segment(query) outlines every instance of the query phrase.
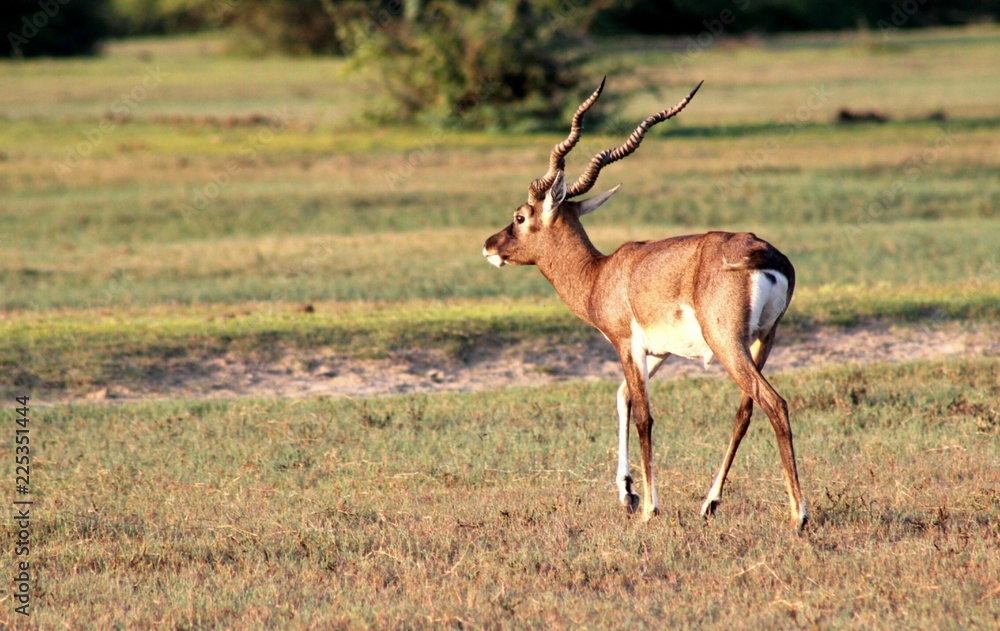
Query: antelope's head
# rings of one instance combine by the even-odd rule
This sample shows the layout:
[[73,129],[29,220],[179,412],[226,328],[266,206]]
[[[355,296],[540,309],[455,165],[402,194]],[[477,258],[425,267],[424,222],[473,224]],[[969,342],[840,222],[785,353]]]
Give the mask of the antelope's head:
[[532,265],[546,253],[559,250],[560,241],[569,233],[578,234],[584,232],[579,218],[595,210],[607,201],[621,185],[599,195],[578,202],[572,199],[591,191],[602,168],[635,152],[650,127],[674,116],[684,108],[700,87],[701,83],[684,99],[673,107],[653,115],[640,124],[623,145],[603,151],[594,156],[578,180],[570,186],[565,181],[565,157],[577,143],[581,135],[583,117],[603,91],[605,84],[603,79],[600,86],[579,106],[572,119],[571,130],[567,138],[552,149],[547,174],[533,181],[529,187],[527,202],[518,207],[510,225],[493,235],[484,243],[483,254],[491,264],[501,267],[507,264],[518,265]]

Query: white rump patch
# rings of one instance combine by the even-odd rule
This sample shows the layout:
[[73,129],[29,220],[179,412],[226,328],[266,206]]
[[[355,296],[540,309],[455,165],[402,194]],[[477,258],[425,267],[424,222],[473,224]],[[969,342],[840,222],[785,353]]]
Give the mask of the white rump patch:
[[782,274],[773,270],[758,270],[751,273],[750,297],[749,340],[755,340],[761,332],[770,330],[787,307],[788,279]]

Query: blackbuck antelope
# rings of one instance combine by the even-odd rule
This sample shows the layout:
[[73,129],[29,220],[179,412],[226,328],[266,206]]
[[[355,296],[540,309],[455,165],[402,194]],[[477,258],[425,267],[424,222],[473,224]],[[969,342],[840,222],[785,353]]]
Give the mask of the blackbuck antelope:
[[775,331],[791,299],[795,281],[793,265],[779,250],[752,234],[719,232],[675,237],[657,241],[627,243],[605,256],[593,246],[579,219],[604,204],[620,187],[581,201],[569,201],[590,191],[602,168],[635,152],[650,127],[675,116],[689,103],[701,84],[675,106],[655,114],[642,122],[623,145],[596,154],[576,183],[567,186],[564,174],[566,156],[580,139],[583,116],[602,93],[604,82],[576,111],[568,138],[552,149],[547,174],[529,184],[528,201],[515,210],[513,223],[487,239],[482,254],[494,265],[536,265],[571,310],[580,318],[597,329],[615,346],[625,374],[617,395],[619,449],[616,480],[621,503],[630,514],[638,511],[639,497],[633,491],[628,458],[629,418],[634,418],[640,443],[643,490],[642,513],[646,521],[660,512],[652,467],[653,445],[648,380],[670,354],[707,362],[716,357],[743,392],[729,446],[701,511],[705,518],[714,513],[720,502],[725,480],[739,445],[747,431],[755,401],[765,411],[776,434],[794,523],[801,529],[807,518],[798,478],[786,402],[760,373],[775,341]]

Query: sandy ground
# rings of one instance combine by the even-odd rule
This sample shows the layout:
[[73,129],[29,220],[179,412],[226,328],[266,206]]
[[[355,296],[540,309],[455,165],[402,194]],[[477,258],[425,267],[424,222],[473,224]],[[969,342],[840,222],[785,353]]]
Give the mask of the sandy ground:
[[[547,346],[539,342],[500,349],[480,348],[471,359],[460,361],[432,351],[416,350],[400,353],[391,358],[375,360],[344,359],[330,354],[290,352],[279,362],[253,364],[234,356],[212,358],[198,375],[176,371],[137,392],[111,386],[86,395],[87,399],[277,397],[281,398],[332,397],[357,397],[409,393],[462,392],[513,386],[538,386],[570,380],[621,380],[621,368],[609,344],[595,333],[592,339],[576,345]],[[1000,356],[1000,323],[948,323],[913,326],[874,324],[854,328],[826,327],[779,337],[764,373],[770,373],[829,366],[946,358]],[[671,357],[657,374],[656,379],[674,379],[689,376],[724,376],[724,370],[715,361],[705,369],[701,362]]]

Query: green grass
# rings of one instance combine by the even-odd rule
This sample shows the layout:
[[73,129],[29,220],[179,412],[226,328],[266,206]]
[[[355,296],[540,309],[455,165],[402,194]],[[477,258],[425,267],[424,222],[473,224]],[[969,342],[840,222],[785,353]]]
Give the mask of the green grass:
[[[806,534],[796,537],[789,524],[779,461],[769,423],[757,417],[742,447],[718,517],[704,524],[697,512],[723,451],[738,398],[735,387],[710,378],[654,383],[656,462],[663,515],[647,525],[620,512],[613,485],[615,432],[613,382],[454,395],[397,397],[357,402],[343,399],[211,401],[59,406],[33,409],[32,441],[37,441],[32,561],[36,578],[32,622],[41,627],[211,628],[261,626],[300,628],[525,627],[722,626],[742,628],[826,627],[991,628],[1000,620],[1000,487],[997,483],[1000,362],[984,359],[792,373],[772,378],[790,402],[801,475],[812,518]],[[6,519],[0,528],[10,541],[12,524]]]
[[[387,358],[414,348],[442,352],[445,356],[463,362],[482,356],[498,356],[503,349],[521,345],[566,346],[585,342],[591,347],[602,344],[599,333],[580,322],[557,299],[504,301],[409,301],[405,303],[316,302],[312,314],[271,302],[149,308],[107,307],[83,311],[24,312],[0,318],[0,369],[6,377],[0,384],[0,396],[10,397],[28,390],[44,397],[74,396],[112,385],[144,393],[151,382],[174,373],[190,379],[209,374],[208,361],[223,357],[252,364],[276,363],[304,352],[342,358]],[[1000,318],[1000,303],[995,288],[974,285],[898,290],[885,287],[842,289],[801,290],[783,325],[783,339],[791,345],[820,325],[855,326],[878,320],[905,325],[958,320],[994,323]]]
[[[344,78],[336,60],[240,60],[219,54],[212,39],[121,43],[99,60],[2,62],[12,88],[0,96],[0,200],[4,209],[0,257],[1,306],[6,310],[68,309],[257,301],[389,301],[516,298],[539,299],[552,293],[540,276],[521,270],[498,274],[484,265],[478,253],[483,239],[504,224],[543,166],[556,134],[521,136],[428,129],[361,129],[343,110],[364,77]],[[754,47],[712,48],[691,67],[710,79],[684,116],[657,130],[629,162],[609,167],[599,186],[625,185],[615,200],[588,221],[600,247],[609,251],[625,239],[647,239],[705,229],[753,229],[790,255],[799,269],[799,289],[922,291],[935,286],[949,312],[945,287],[978,285],[987,301],[996,296],[999,188],[993,157],[1000,148],[1000,121],[980,103],[1000,99],[987,58],[995,48],[996,29],[984,28],[965,34],[950,31],[898,36],[903,50],[889,55],[857,38],[813,42],[792,38]],[[619,142],[642,115],[677,96],[666,75],[673,49],[642,53],[608,44],[608,64],[625,69],[611,83],[626,109],[587,135],[569,162],[574,174],[595,151]],[[114,120],[91,152],[65,174],[56,170],[101,124],[100,117],[150,62],[161,65],[164,81],[136,106],[129,121]],[[925,121],[908,101],[886,101],[885,74],[910,85],[966,87],[949,92],[948,102],[925,102],[948,111],[945,123]],[[883,108],[896,119],[888,125],[845,127],[830,123],[840,106]],[[831,96],[798,127],[788,128],[783,117],[804,102],[813,83],[830,84]],[[289,123],[272,134],[267,124],[246,122],[250,114],[269,114],[286,107]],[[765,59],[783,73],[758,72]]]
[[[274,299],[291,302],[333,300],[389,301],[552,297],[552,289],[540,274],[530,269],[493,270],[481,256],[482,242],[499,224],[476,229],[442,229],[350,236],[276,236],[256,238],[233,237],[175,243],[139,243],[133,246],[97,246],[85,252],[70,244],[27,258],[22,251],[0,255],[8,267],[0,272],[6,291],[2,299],[8,309],[27,310],[67,308],[153,307],[160,303],[202,304]],[[823,225],[754,228],[759,234],[777,245],[795,262],[800,292],[835,287],[850,295],[858,288],[889,287],[897,289],[953,288],[974,284],[996,297],[1000,278],[1000,262],[995,245],[1000,241],[1000,221],[970,219],[839,226]],[[594,241],[608,253],[625,240],[686,233],[693,231],[642,226],[625,230],[599,225],[591,230]]]

